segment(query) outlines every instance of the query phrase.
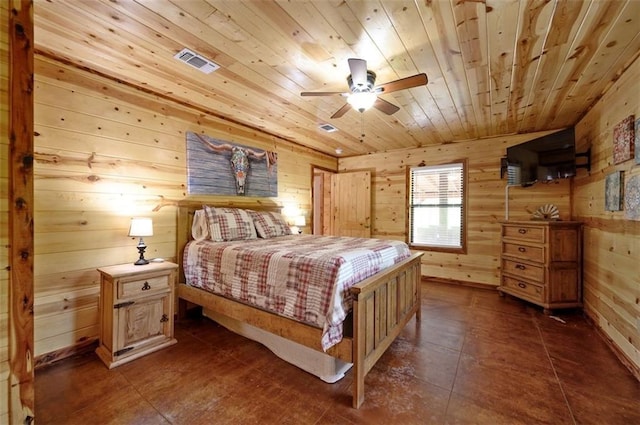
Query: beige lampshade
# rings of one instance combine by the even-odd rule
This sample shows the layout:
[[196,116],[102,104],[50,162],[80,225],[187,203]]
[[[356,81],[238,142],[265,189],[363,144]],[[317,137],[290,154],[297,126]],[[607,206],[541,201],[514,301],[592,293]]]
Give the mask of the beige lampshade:
[[153,236],[153,227],[151,218],[141,217],[136,217],[131,219],[131,222],[129,232],[129,236],[136,237],[140,237]]
[[301,227],[306,226],[306,221],[305,216],[301,215],[302,216],[296,216],[294,219],[294,226],[296,226]]

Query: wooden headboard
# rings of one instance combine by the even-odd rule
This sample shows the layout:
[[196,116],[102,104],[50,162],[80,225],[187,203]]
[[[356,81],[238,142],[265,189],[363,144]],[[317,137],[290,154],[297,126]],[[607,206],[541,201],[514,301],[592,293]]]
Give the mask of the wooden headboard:
[[203,209],[203,206],[236,208],[249,209],[257,211],[265,211],[281,213],[283,207],[275,203],[258,199],[254,200],[250,198],[243,198],[242,201],[236,201],[222,200],[218,201],[196,200],[183,200],[178,203],[176,246],[176,261],[179,266],[179,272],[178,277],[180,284],[185,282],[183,266],[183,254],[185,246],[192,238],[191,229],[195,210]]

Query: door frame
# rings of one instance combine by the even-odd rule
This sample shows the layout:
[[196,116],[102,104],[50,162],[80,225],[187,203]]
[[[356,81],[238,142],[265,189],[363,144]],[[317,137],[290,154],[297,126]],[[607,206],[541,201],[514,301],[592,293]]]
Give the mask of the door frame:
[[318,210],[317,202],[324,199],[330,191],[330,187],[324,187],[324,191],[320,194],[316,193],[315,185],[316,175],[317,171],[323,174],[337,174],[337,171],[329,169],[324,167],[311,164],[311,180],[310,184],[311,192],[311,212],[310,216],[311,224],[312,234],[319,235],[324,235],[322,223],[317,229],[315,220],[318,215],[323,216],[322,204],[320,204],[320,210]]

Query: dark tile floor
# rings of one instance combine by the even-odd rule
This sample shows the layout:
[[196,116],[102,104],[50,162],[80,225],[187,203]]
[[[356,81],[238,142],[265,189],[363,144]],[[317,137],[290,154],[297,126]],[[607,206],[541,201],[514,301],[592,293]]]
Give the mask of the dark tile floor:
[[556,312],[555,316],[565,323],[542,314],[542,310],[510,297],[500,298],[495,291],[437,284],[423,284],[422,322],[412,321],[366,377],[366,402],[359,411],[351,408],[351,371],[338,383],[328,384],[282,361],[261,345],[233,334],[206,319],[188,321],[175,325],[178,344],[109,371],[93,353],[72,358],[36,372],[36,422],[40,424],[382,424],[640,424],[640,383],[620,363],[580,312]]

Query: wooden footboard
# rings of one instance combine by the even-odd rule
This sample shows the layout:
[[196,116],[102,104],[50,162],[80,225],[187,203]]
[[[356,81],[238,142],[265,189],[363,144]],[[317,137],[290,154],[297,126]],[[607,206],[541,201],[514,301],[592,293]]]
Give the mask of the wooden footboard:
[[419,321],[421,314],[421,294],[420,289],[421,273],[420,262],[422,253],[415,253],[408,260],[367,279],[354,286],[351,290],[354,296],[353,309],[354,318],[353,355],[354,370],[353,407],[358,409],[362,404],[365,398],[364,383],[365,376],[395,339],[414,314]]

